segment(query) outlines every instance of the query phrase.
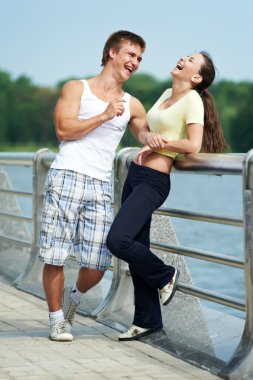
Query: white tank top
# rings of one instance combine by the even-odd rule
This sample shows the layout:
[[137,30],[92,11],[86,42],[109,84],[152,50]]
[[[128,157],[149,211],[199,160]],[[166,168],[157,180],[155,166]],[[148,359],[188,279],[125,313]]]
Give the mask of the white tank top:
[[[82,138],[77,140],[61,142],[58,153],[51,166],[51,168],[72,170],[104,181],[110,181],[111,173],[116,149],[125,131],[127,125],[130,119],[130,95],[126,92],[122,98],[127,102],[124,104],[125,110],[122,116],[116,116],[95,129]],[[84,90],[80,102],[80,107],[78,115],[78,120],[84,120],[104,112],[108,105],[108,103],[100,99],[93,94],[86,80],[81,80],[84,85]]]

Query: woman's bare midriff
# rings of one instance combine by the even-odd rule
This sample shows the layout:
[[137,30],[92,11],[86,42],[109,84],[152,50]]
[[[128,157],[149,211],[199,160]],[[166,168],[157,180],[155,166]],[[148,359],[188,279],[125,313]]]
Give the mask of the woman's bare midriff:
[[174,159],[171,157],[167,156],[154,152],[151,153],[151,154],[144,158],[143,159],[142,165],[156,170],[164,173],[169,174],[171,171]]

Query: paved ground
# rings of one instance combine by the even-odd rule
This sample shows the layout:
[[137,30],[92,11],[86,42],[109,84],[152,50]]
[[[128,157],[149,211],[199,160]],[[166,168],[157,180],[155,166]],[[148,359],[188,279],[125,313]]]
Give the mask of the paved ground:
[[0,279],[0,379],[38,380],[47,379],[65,379],[69,380],[76,379],[94,380],[107,379],[129,379],[148,380],[152,379],[191,380],[219,379],[206,371],[197,368],[149,345],[139,341],[127,342],[117,342],[118,332],[101,324],[90,318],[76,317],[76,326],[73,330],[74,341],[61,343],[48,340],[48,313],[45,301],[21,291]]

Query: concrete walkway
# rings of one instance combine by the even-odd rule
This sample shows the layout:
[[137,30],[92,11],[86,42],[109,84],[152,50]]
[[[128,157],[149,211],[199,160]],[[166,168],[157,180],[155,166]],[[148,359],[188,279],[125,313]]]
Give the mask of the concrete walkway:
[[48,315],[47,306],[45,301],[21,291],[15,288],[0,278],[0,380],[11,379],[27,380],[36,379],[65,379],[69,380],[76,379],[98,380],[103,379],[129,379],[148,380],[152,379],[191,380],[219,379],[207,372],[180,360],[168,354],[140,341],[126,342],[117,342],[118,332],[97,322],[93,319],[77,316],[75,325],[73,329],[74,341],[61,343],[48,340]]

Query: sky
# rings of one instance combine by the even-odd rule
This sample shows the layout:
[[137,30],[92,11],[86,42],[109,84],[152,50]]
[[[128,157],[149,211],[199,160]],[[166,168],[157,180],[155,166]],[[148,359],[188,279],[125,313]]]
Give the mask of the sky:
[[60,81],[73,78],[81,78],[98,74],[101,70],[101,58],[104,44],[111,33],[122,29],[131,31],[141,35],[148,45],[138,72],[150,74],[160,80],[167,80],[170,76],[170,72],[180,57],[205,50],[211,54],[218,71],[217,80],[253,81],[253,27],[253,0],[247,0],[179,0],[130,0],[124,1],[110,0],[0,0],[0,70],[7,71],[14,80],[21,75],[26,75],[36,84],[42,86],[54,86]]

